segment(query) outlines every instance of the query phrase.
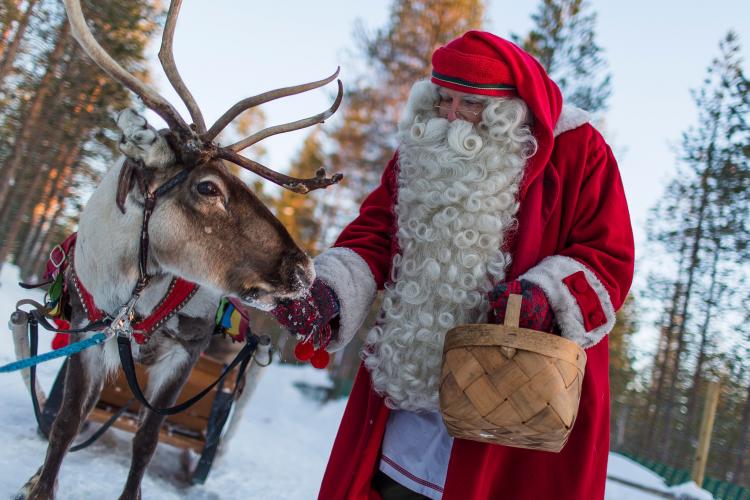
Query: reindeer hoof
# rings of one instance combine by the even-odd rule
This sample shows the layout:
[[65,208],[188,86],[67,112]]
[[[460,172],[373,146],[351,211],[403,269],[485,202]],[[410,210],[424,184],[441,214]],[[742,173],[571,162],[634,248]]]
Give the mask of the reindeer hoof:
[[39,481],[42,471],[41,467],[26,483],[16,495],[13,500],[51,500],[55,497],[53,492],[39,492]]
[[26,500],[30,498],[30,494],[36,485],[38,481],[41,474],[41,467],[24,485],[14,498],[14,500]]
[[124,491],[121,495],[118,500],[141,500],[141,494],[140,487],[136,492],[128,491]]

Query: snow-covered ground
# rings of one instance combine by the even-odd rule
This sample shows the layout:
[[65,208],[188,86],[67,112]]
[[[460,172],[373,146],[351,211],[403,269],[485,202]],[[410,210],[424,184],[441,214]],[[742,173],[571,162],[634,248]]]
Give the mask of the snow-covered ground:
[[[301,394],[294,384],[327,385],[326,373],[310,367],[294,367],[273,363],[267,370],[243,416],[241,424],[231,442],[223,443],[226,452],[215,461],[205,485],[186,487],[181,466],[181,451],[167,445],[159,446],[143,482],[143,498],[163,500],[178,499],[291,499],[308,500],[315,497],[346,401],[337,401],[323,405]],[[29,397],[19,374],[1,374],[2,399],[0,406],[0,498],[10,498],[42,463],[47,444],[38,434]],[[90,448],[66,455],[60,475],[58,489],[58,499],[93,500],[117,498],[124,483],[129,465],[131,435],[117,430],[111,430]],[[0,365],[14,360],[12,342],[5,324],[17,300],[26,297],[41,300],[42,294],[22,290],[16,286],[17,270],[14,266],[4,265],[0,282]],[[608,475],[664,492],[669,491],[660,477],[622,456],[610,454]],[[614,481],[608,481],[606,499],[611,500],[650,500],[664,497],[643,492]],[[39,367],[39,375],[47,390],[62,362],[54,361]],[[711,498],[693,484],[682,489],[692,493],[692,498]],[[50,342],[39,342],[46,350]]]

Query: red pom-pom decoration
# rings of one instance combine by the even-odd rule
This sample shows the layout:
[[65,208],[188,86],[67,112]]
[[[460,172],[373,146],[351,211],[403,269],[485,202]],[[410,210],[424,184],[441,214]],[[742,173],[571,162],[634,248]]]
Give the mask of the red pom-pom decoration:
[[295,346],[294,353],[296,358],[301,361],[305,361],[309,360],[313,357],[314,353],[314,347],[312,342],[300,342]]
[[324,369],[329,363],[330,357],[329,353],[324,349],[319,349],[314,352],[310,361],[312,365],[316,368],[320,369]]

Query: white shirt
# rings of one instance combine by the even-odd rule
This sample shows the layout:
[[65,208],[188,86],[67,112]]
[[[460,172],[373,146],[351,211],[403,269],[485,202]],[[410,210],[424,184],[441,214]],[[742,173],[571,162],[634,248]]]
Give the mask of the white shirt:
[[392,410],[386,426],[379,469],[398,483],[433,500],[438,500],[442,498],[453,441],[446,429],[439,412],[418,413],[400,410]]

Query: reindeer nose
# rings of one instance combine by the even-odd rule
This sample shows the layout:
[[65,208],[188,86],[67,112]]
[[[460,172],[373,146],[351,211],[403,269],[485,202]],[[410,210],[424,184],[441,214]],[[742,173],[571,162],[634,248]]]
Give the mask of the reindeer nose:
[[314,269],[311,264],[310,266],[309,262],[304,264],[300,263],[295,266],[294,276],[300,287],[306,289],[310,288],[315,277]]

